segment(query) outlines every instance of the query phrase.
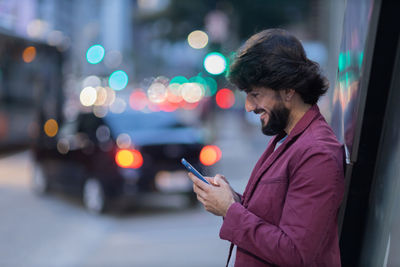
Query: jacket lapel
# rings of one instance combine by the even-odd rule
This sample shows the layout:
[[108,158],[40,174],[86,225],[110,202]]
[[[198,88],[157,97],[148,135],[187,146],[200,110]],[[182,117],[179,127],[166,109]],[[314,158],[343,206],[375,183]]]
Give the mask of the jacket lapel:
[[243,195],[244,202],[242,203],[245,204],[246,202],[247,196],[250,190],[251,187],[252,189],[254,185],[257,181],[256,174],[257,176],[258,171],[266,160],[272,153],[277,141],[278,136],[276,136],[272,138],[268,144],[267,148],[261,156],[254,167],[248,182],[244,192]]
[[317,105],[313,105],[304,115],[295,126],[289,135],[280,146],[274,151],[277,142],[283,138],[285,134],[280,134],[274,137],[272,141],[254,168],[244,193],[244,206],[246,207],[259,181],[263,175],[282,153],[293,143],[292,140],[295,140],[311,123],[316,117],[320,116],[319,109]]

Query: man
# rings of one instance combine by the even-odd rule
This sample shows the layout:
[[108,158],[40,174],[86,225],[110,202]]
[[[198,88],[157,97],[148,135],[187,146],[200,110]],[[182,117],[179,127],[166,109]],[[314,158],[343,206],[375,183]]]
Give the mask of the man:
[[237,246],[235,266],[340,266],[337,226],[337,217],[344,190],[344,154],[343,147],[337,140],[333,132],[320,113],[317,104],[319,97],[327,91],[327,81],[320,73],[319,66],[308,59],[299,40],[286,31],[279,29],[268,29],[252,36],[237,53],[230,68],[229,80],[246,93],[245,111],[260,114],[263,134],[274,135],[267,148],[254,167],[243,196],[233,191],[222,174],[207,178],[211,184],[207,184],[190,174],[198,200],[204,205],[206,210],[224,218],[219,236]]

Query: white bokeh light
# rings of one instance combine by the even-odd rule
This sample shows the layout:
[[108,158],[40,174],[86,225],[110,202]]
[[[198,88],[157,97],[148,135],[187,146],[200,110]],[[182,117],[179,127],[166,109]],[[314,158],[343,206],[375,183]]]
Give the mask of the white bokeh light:
[[194,31],[189,34],[187,39],[190,46],[195,49],[201,49],[205,47],[208,43],[208,35],[204,32],[199,30],[195,30],[197,31]]
[[96,117],[101,118],[105,117],[107,115],[108,111],[108,107],[106,106],[93,106],[93,112]]
[[113,103],[111,104],[110,109],[111,112],[114,113],[118,114],[123,113],[126,109],[127,104],[124,100],[124,99],[117,97]]
[[201,100],[203,96],[203,91],[200,85],[196,83],[187,83],[183,85],[182,86],[182,91],[181,91],[183,99],[187,102],[189,103],[193,103],[197,102]]
[[130,147],[131,145],[131,139],[129,135],[125,133],[121,133],[117,138],[116,142],[118,147],[122,149],[125,149]]
[[208,73],[215,75],[221,74],[222,73],[226,70],[227,64],[225,57],[222,54],[218,53],[214,52],[216,53],[212,53],[208,54],[204,60],[204,67]]
[[92,75],[87,77],[83,80],[82,85],[83,88],[91,86],[92,87],[96,87],[101,85],[101,81],[100,78],[94,75]]
[[91,106],[96,102],[97,96],[97,92],[95,88],[91,87],[86,87],[81,91],[80,96],[80,101],[83,106]]
[[167,95],[167,89],[165,85],[164,84],[155,82],[149,87],[148,92],[147,91],[149,101],[153,102],[154,103],[160,103],[164,101],[166,99]]

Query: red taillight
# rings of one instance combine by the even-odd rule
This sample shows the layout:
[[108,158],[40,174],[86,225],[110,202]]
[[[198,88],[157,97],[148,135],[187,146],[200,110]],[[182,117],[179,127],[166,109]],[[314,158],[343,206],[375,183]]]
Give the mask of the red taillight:
[[219,161],[222,155],[222,153],[218,146],[212,145],[208,145],[204,147],[203,148],[200,153],[200,162],[204,165],[209,166],[214,164]]
[[133,149],[123,149],[121,150],[120,150],[116,153],[115,160],[118,165],[119,166],[123,168],[135,168],[133,169],[140,168],[143,164],[143,158],[140,152],[140,151]]

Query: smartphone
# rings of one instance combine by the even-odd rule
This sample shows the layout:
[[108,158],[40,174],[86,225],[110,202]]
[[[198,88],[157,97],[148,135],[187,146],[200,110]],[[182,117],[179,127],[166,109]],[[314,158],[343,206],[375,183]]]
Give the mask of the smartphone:
[[181,161],[181,163],[185,166],[187,170],[193,174],[201,180],[206,183],[209,184],[209,182],[202,176],[204,175],[201,175],[199,171],[198,171],[188,162],[187,162],[185,158],[182,158]]

